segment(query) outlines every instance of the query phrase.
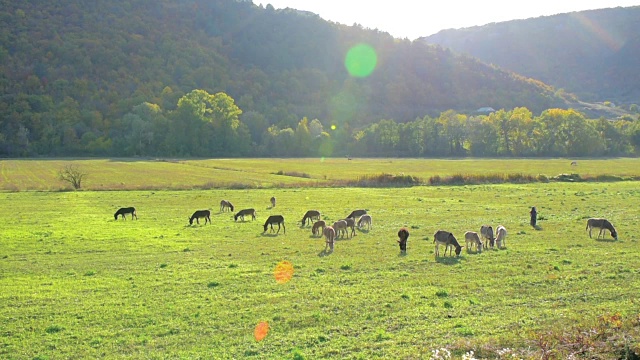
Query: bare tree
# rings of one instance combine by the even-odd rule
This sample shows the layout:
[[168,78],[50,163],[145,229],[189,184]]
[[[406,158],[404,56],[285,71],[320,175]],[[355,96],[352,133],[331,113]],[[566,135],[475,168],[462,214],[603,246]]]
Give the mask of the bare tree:
[[76,190],[81,188],[82,180],[86,178],[87,174],[79,169],[78,167],[72,164],[69,164],[59,170],[59,179],[63,181],[69,182]]

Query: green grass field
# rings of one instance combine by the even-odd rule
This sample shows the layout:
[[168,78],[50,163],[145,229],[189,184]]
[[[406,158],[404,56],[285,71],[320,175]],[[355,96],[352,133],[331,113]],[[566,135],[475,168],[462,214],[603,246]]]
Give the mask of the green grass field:
[[[408,359],[429,358],[435,349],[448,348],[455,359],[472,350],[477,358],[511,358],[498,353],[507,349],[521,358],[542,358],[541,338],[548,333],[588,327],[617,313],[634,331],[617,342],[638,353],[637,320],[640,314],[638,245],[640,182],[627,181],[600,183],[547,183],[468,186],[421,186],[393,189],[309,187],[240,190],[22,191],[1,193],[0,224],[0,359],[170,358],[367,359],[381,358]],[[92,176],[104,173],[103,184],[118,184],[122,174],[133,174],[126,183],[127,188],[145,187],[151,179],[156,184],[183,184],[170,163],[121,162],[82,160]],[[463,244],[465,230],[477,231],[483,223],[507,227],[506,249],[471,253],[464,250],[460,258],[434,258],[433,233],[439,229],[451,230]],[[327,221],[339,220],[356,208],[366,208],[374,219],[371,231],[359,230],[353,239],[339,239],[332,254],[324,254],[324,240],[312,237],[310,227],[300,228],[300,220],[307,209],[319,209]],[[63,186],[55,180],[56,167],[66,161],[36,160],[31,167],[25,160],[2,161],[3,188],[52,190]],[[226,162],[225,174],[243,173],[231,181],[251,177],[266,185],[272,176],[265,160],[201,160],[186,168],[204,172],[193,184],[224,181],[205,174]],[[414,166],[416,177],[440,173],[430,167],[435,162],[443,169],[440,174],[464,173],[457,160],[380,160]],[[619,232],[619,241],[590,239],[584,228],[588,217],[606,217],[613,222]],[[465,162],[479,168],[539,173],[543,163],[527,166],[528,160]],[[316,177],[328,161],[312,164],[294,160],[277,160],[273,170],[306,172]],[[219,213],[220,199],[231,200],[237,209],[256,208],[258,220],[234,223],[232,213]],[[333,160],[341,166],[351,166],[353,175],[391,171],[372,160]],[[638,170],[583,160],[576,169],[634,175]],[[263,234],[262,223],[271,214],[283,214],[286,220],[286,234]],[[197,209],[212,209],[212,225],[188,225],[188,217]],[[283,260],[294,265],[293,277],[287,283],[278,283],[273,272]],[[114,221],[113,212],[128,205],[137,207],[139,220]],[[411,233],[406,256],[401,255],[396,241],[398,228],[407,227]],[[538,207],[540,231],[529,227],[528,211],[532,205]],[[269,332],[262,341],[255,340],[254,331],[260,322],[268,322]],[[552,344],[547,358],[567,358],[567,350]],[[547,160],[558,174],[567,160]],[[620,159],[627,167],[638,163],[633,159]],[[277,197],[277,207],[270,208],[269,197]],[[164,178],[159,172],[166,165]]]

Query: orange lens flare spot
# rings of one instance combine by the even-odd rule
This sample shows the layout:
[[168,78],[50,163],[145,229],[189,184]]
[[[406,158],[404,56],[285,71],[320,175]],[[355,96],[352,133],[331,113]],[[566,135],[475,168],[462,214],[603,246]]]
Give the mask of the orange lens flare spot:
[[269,326],[267,322],[263,321],[264,322],[261,322],[255,327],[254,334],[256,341],[260,341],[264,339],[267,335],[269,331]]
[[274,275],[277,283],[282,284],[286,283],[291,280],[293,276],[294,270],[292,263],[288,261],[282,261],[277,264],[274,271]]

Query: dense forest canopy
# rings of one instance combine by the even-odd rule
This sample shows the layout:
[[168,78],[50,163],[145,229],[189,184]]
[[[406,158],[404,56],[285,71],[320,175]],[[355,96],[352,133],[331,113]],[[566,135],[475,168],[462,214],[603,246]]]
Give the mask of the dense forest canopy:
[[559,88],[563,88],[578,95],[582,100],[597,101],[606,100],[621,104],[639,102],[640,94],[640,74],[637,70],[640,50],[640,6],[583,11],[521,20],[516,20],[461,29],[444,30],[423,39],[425,43],[438,44],[475,57],[487,63],[491,63],[529,77],[535,78]]
[[[633,154],[640,142],[636,123],[625,119],[614,122],[586,119],[578,112],[549,117],[548,112],[566,111],[565,94],[543,83],[422,42],[394,39],[387,33],[328,22],[314,14],[289,9],[278,10],[256,6],[250,1],[222,0],[114,0],[20,1],[0,0],[0,156],[50,156],[73,155],[106,156],[333,156],[353,153],[365,156],[552,155],[574,154],[576,146],[560,145],[544,137],[552,134],[545,122],[547,118],[584,124],[584,132],[568,132],[559,141],[579,143],[576,133],[602,142],[587,154]],[[368,76],[351,76],[345,67],[345,57],[351,48],[364,43],[375,52],[375,70]],[[494,115],[472,114],[475,109],[490,106],[507,114],[526,108],[522,132],[529,135],[526,144],[508,131]],[[516,122],[502,121],[515,127]]]

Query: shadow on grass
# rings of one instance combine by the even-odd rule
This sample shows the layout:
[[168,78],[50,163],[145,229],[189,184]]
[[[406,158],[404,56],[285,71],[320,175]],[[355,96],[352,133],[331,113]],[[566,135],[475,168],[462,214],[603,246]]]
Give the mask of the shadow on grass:
[[405,257],[407,256],[407,252],[405,251],[400,251],[398,255],[398,257]]
[[333,252],[333,251],[325,247],[319,254],[318,252],[318,257],[324,257],[332,254]]
[[612,238],[602,238],[598,239],[598,238],[594,241],[608,243],[613,243],[619,241]]
[[362,234],[367,234],[371,231],[368,229],[362,229],[358,228],[359,232],[364,233]]
[[262,238],[263,237],[267,237],[274,238],[278,236],[280,234],[276,233],[263,233],[265,232],[261,233]]
[[540,226],[538,225],[535,225],[534,228],[535,230],[540,231],[544,229]]
[[188,224],[184,225],[184,228],[192,228],[203,227],[211,224],[206,223],[208,224],[199,224],[195,223],[193,224]]
[[455,265],[460,263],[461,257],[436,257],[436,262],[441,264],[450,265]]
[[341,237],[337,237],[333,240],[338,241],[352,240],[352,236],[351,238],[349,237],[343,236]]

